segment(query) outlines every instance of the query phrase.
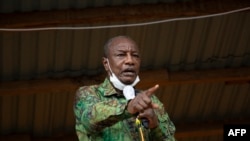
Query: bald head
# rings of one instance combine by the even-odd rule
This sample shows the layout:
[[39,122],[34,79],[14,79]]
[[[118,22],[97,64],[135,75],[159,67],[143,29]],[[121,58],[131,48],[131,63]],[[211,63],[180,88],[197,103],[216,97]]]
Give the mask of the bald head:
[[116,36],[110,39],[105,43],[104,48],[104,57],[106,57],[107,58],[109,54],[110,50],[110,46],[111,48],[113,44],[118,41],[124,39],[128,40],[134,44],[137,49],[138,49],[137,45],[133,39],[128,36],[122,35],[118,36]]

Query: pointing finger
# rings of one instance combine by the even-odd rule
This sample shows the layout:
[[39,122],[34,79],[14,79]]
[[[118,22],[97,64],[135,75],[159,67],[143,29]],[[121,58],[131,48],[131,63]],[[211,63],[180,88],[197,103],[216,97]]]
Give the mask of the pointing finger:
[[153,95],[155,91],[159,88],[159,85],[158,84],[152,87],[147,90],[146,91],[146,95],[150,97],[151,96]]

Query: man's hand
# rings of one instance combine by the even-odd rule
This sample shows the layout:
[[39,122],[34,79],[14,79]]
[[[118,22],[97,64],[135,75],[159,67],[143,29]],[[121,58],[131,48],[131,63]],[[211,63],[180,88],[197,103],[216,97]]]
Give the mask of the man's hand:
[[159,123],[158,122],[158,118],[156,114],[154,112],[153,108],[149,108],[145,110],[144,111],[143,113],[139,113],[138,118],[146,118],[148,121],[148,128],[153,128],[157,127]]
[[158,107],[158,105],[154,103],[152,103],[151,98],[151,97],[157,89],[158,89],[159,85],[155,85],[155,86],[148,89],[149,90],[144,91],[139,94],[133,99],[129,102],[127,109],[129,113],[134,114],[138,113],[139,118],[144,118],[148,119],[149,123],[149,128],[153,128],[157,126],[158,126],[158,120],[156,115],[155,114],[153,109],[159,108]]

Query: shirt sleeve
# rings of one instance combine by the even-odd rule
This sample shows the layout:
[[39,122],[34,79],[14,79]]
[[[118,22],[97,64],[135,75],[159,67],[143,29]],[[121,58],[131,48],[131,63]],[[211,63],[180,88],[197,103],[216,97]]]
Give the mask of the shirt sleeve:
[[122,119],[126,118],[130,116],[128,112],[126,112],[127,100],[124,98],[105,98],[105,99],[92,87],[82,87],[77,90],[76,95],[76,99],[74,109],[76,121],[76,130],[78,130],[78,132],[82,132],[87,135],[97,133],[101,131],[106,127],[108,127],[114,124]]
[[164,109],[164,105],[160,102],[156,96],[153,96],[152,99],[153,102],[159,105],[159,108],[155,110],[156,115],[157,113],[159,124],[159,126],[153,129],[151,129],[150,135],[152,140],[159,141],[175,141],[175,136],[174,138],[175,130],[176,130],[175,126],[171,120],[170,119],[167,113]]

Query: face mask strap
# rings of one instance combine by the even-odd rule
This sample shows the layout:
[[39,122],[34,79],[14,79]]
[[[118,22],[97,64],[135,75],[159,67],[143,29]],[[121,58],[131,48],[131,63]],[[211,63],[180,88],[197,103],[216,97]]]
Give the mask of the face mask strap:
[[109,63],[109,59],[107,58],[106,58],[110,72],[111,72],[111,75],[113,75],[113,72],[111,68]]

